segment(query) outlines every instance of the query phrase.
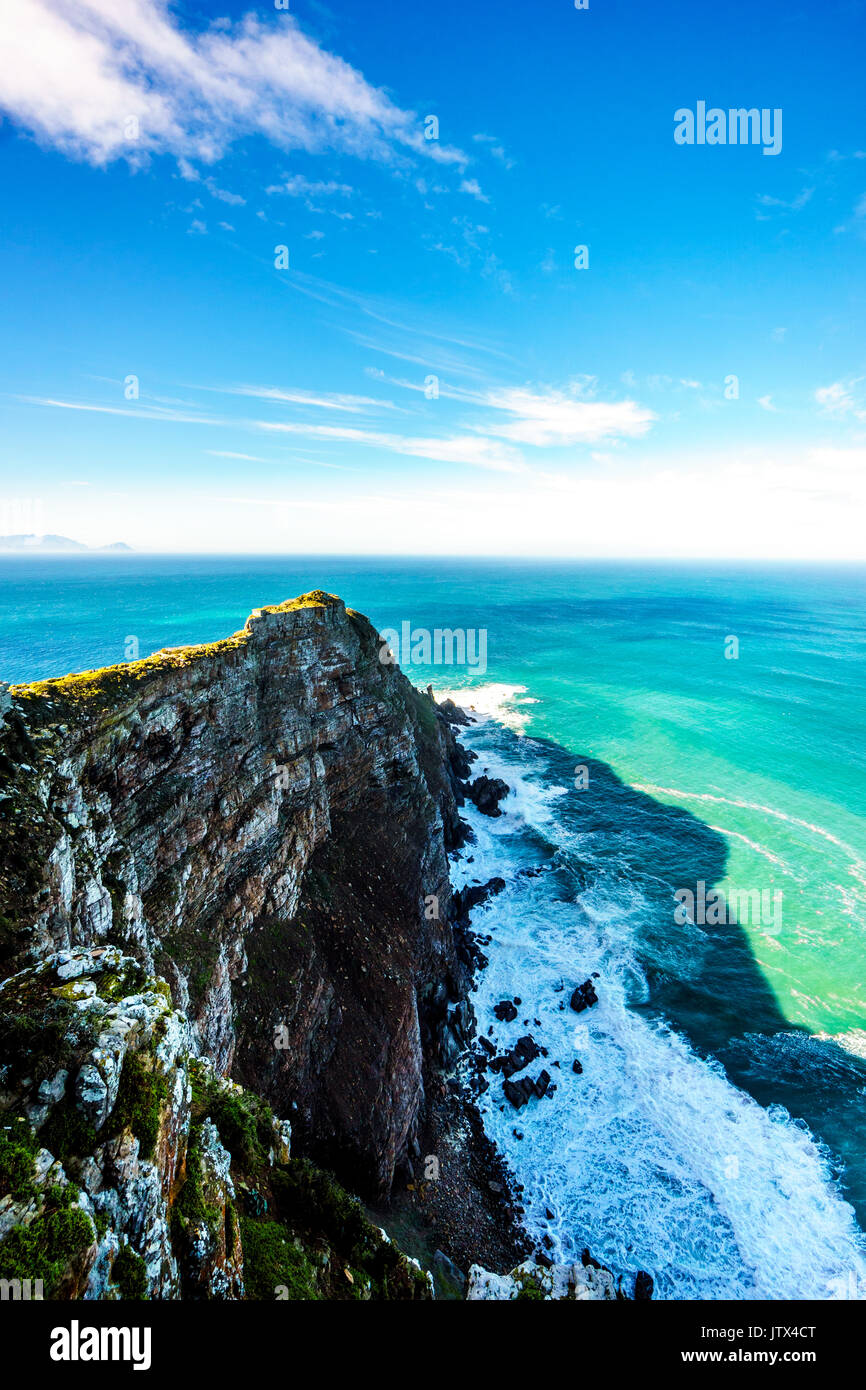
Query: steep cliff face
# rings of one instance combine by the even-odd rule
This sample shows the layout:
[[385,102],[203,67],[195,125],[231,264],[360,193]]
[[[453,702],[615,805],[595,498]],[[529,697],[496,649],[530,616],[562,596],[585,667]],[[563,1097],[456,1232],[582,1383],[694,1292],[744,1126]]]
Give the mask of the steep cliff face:
[[421,1299],[431,1297],[430,1280],[396,1249],[331,1177],[290,1155],[291,1130],[261,1098],[216,1073],[210,1062],[194,1055],[190,1022],[169,1003],[167,986],[115,947],[98,946],[57,952],[0,983],[0,1110],[0,1281],[23,1297],[105,1299],[320,1299]]
[[[451,768],[460,764],[448,725],[397,669],[379,661],[379,640],[371,625],[332,596],[319,592],[252,615],[242,632],[212,646],[172,649],[141,662],[11,689],[0,713],[0,974],[56,965],[58,954],[116,948],[170,991],[171,1014],[189,1031],[185,1050],[253,1088],[290,1119],[305,1152],[327,1161],[357,1191],[385,1197],[400,1166],[412,1164],[423,1106],[425,1065],[460,1040],[464,1015],[453,1007],[463,982],[449,923],[448,851],[460,835]],[[82,1112],[82,1058],[77,1056],[57,1098]]]

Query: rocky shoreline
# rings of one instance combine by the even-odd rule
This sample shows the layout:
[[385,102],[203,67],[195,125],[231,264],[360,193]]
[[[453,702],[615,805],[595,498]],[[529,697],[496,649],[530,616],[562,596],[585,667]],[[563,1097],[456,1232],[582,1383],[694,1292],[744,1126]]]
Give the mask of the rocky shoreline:
[[[430,1153],[447,1154],[448,1178],[412,1185],[412,1206],[425,1229],[427,1255],[433,1245],[433,1277],[452,1297],[455,1286],[470,1299],[536,1298],[541,1299],[652,1298],[653,1278],[641,1270],[629,1289],[585,1249],[580,1266],[556,1266],[544,1247],[535,1245],[523,1223],[522,1190],[501,1153],[487,1135],[475,1100],[501,1075],[503,1098],[518,1112],[533,1098],[542,1099],[555,1084],[544,1066],[535,1080],[525,1070],[548,1052],[529,1032],[520,1038],[513,1048],[500,1055],[491,1039],[478,1033],[473,1013],[455,1073],[434,1087],[426,1136]],[[470,913],[505,888],[505,880],[495,877],[483,884],[470,885],[452,895],[452,913],[456,950],[471,980],[488,964],[483,948],[489,940],[473,930]],[[457,802],[471,801],[482,814],[497,817],[510,789],[502,779],[470,778],[477,755],[457,742],[452,758]],[[573,988],[568,1005],[578,1014],[598,1003],[594,977]],[[475,721],[467,711],[446,699],[437,708],[456,733]],[[499,1002],[497,1016],[511,1022],[527,1004],[516,998]],[[462,837],[464,845],[471,834],[467,827]],[[582,1070],[575,1058],[572,1069]]]
[[[424,1153],[435,1159],[435,1180],[420,1175],[392,1198],[392,1211],[381,1216],[385,1223],[396,1221],[405,1244],[433,1273],[437,1297],[503,1300],[532,1297],[540,1300],[629,1298],[652,1299],[652,1277],[641,1271],[629,1289],[585,1250],[579,1266],[556,1266],[544,1248],[534,1244],[523,1223],[520,1185],[486,1132],[475,1099],[490,1086],[485,1073],[503,1077],[503,1096],[518,1111],[533,1097],[544,1098],[553,1081],[544,1068],[536,1080],[515,1074],[549,1053],[528,1034],[502,1056],[488,1037],[478,1034],[468,992],[476,972],[489,963],[483,949],[488,939],[472,930],[470,912],[505,888],[505,879],[497,877],[452,893],[452,926],[457,954],[467,971],[467,993],[464,997],[464,1043],[451,1074],[436,1073],[428,1089],[428,1115],[422,1138]],[[483,815],[500,816],[499,804],[511,791],[504,781],[483,776],[471,779],[471,765],[477,756],[455,739],[461,727],[474,723],[473,717],[450,700],[441,702],[437,710],[456,734],[450,754],[457,806],[471,800]],[[571,991],[570,1008],[579,1013],[599,1002],[592,979]],[[499,1006],[506,1020],[516,1018],[521,999],[504,999]],[[459,852],[471,841],[471,829],[464,825]]]

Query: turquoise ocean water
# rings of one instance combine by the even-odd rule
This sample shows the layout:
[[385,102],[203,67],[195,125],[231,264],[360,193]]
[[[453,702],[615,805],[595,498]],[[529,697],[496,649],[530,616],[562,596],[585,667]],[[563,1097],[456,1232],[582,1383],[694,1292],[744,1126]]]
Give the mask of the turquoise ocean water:
[[[516,1116],[495,1081],[483,1099],[485,1121],[526,1187],[527,1223],[565,1258],[586,1246],[617,1270],[649,1269],[666,1297],[866,1297],[866,982],[866,570],[754,569],[450,561],[75,556],[0,560],[0,680],[27,680],[120,661],[131,636],[144,655],[162,646],[220,638],[241,626],[250,610],[317,586],[337,593],[381,628],[460,629],[486,633],[486,667],[405,665],[409,678],[475,706],[479,719],[468,736],[480,763],[513,787],[498,821],[466,811],[478,836],[454,871],[461,882],[502,874],[508,888],[475,914],[474,925],[491,938],[475,1001],[481,1026],[505,1044],[529,1029],[546,1048],[557,1092]],[[763,893],[776,911],[727,913],[725,922],[676,921],[674,892],[701,884],[726,893]],[[569,989],[597,970],[599,1005],[579,1017],[566,1008]],[[493,1004],[515,994],[524,1002],[513,1025],[496,1022]]]

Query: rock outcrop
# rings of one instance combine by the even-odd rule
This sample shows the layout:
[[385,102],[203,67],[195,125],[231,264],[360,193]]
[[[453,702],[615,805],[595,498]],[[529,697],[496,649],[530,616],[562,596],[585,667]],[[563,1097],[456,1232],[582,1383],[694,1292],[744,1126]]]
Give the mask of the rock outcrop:
[[502,779],[491,779],[484,774],[466,785],[466,794],[481,812],[491,817],[499,817],[502,813],[499,807],[499,802],[509,795],[509,787]]
[[190,1021],[171,1006],[165,983],[147,976],[138,961],[109,946],[60,951],[0,984],[0,1028],[4,1060],[0,1085],[0,1279],[26,1282],[37,1297],[82,1299],[429,1298],[429,1282],[365,1217],[361,1207],[330,1178],[291,1154],[291,1128],[264,1101],[216,1072],[209,1061],[194,1055]]
[[506,1275],[496,1275],[476,1265],[471,1266],[466,1297],[470,1301],[529,1301],[608,1301],[631,1296],[621,1292],[612,1273],[596,1264],[543,1265],[527,1260]]
[[[380,639],[366,619],[319,591],[253,614],[239,634],[210,646],[170,649],[135,663],[4,690],[0,716],[0,979],[0,1122],[15,1152],[0,1164],[0,1253],[50,1224],[74,1227],[75,1254],[50,1274],[60,1292],[95,1297],[116,1293],[118,1260],[126,1282],[159,1297],[238,1297],[251,1288],[244,1269],[254,1248],[257,1268],[297,1267],[299,1283],[319,1297],[334,1281],[293,1244],[304,1223],[301,1179],[280,1162],[273,1111],[289,1118],[301,1152],[332,1169],[362,1195],[386,1200],[396,1174],[416,1162],[427,1070],[460,1049],[473,1025],[465,1004],[466,968],[454,951],[447,853],[462,839],[457,772],[464,765],[447,719],[392,666],[379,660]],[[358,1298],[384,1286],[414,1297],[426,1280],[398,1277],[362,1234],[344,1284]],[[258,1135],[255,1157],[240,1158],[219,1115],[235,1107],[248,1117],[237,1125]],[[308,1239],[333,1253],[336,1238],[313,1228]],[[265,1228],[275,1209],[284,1225],[279,1239]]]

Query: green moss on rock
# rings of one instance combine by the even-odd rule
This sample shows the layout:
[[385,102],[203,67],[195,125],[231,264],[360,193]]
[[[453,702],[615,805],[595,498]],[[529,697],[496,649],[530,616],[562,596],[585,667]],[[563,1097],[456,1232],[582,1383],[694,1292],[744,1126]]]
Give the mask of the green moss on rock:
[[98,979],[98,993],[100,998],[113,1002],[141,992],[147,986],[152,989],[156,987],[149,983],[148,973],[141,964],[134,960],[126,960],[121,970],[105,972]]
[[40,1134],[41,1143],[58,1159],[65,1164],[72,1158],[82,1157],[92,1152],[96,1142],[96,1132],[94,1126],[86,1119],[69,1098],[64,1098],[52,1111]]
[[172,1208],[172,1220],[175,1230],[182,1232],[189,1222],[204,1221],[214,1234],[219,1230],[220,1211],[216,1206],[206,1204],[204,1196],[201,1151],[201,1126],[195,1123],[190,1130],[186,1159],[186,1178]]
[[147,1159],[152,1157],[159,1132],[162,1107],[167,1097],[167,1083],[165,1077],[153,1067],[152,1059],[146,1059],[144,1055],[127,1051],[124,1060],[116,1102],[105,1128],[106,1137],[115,1135],[128,1128],[139,1140],[141,1157]]
[[274,1118],[272,1108],[261,1098],[251,1091],[233,1091],[221,1085],[210,1069],[193,1060],[190,1069],[193,1098],[192,1103],[193,1119],[198,1122],[209,1117],[216,1127],[222,1144],[228,1151],[233,1161],[248,1177],[258,1177],[269,1164],[269,1154],[273,1141]]
[[282,1299],[297,1300],[317,1300],[321,1297],[316,1280],[316,1269],[296,1240],[292,1239],[284,1227],[273,1221],[242,1216],[240,1220],[244,1260],[244,1274],[246,1294],[249,1299],[266,1300]]
[[546,1301],[547,1295],[538,1278],[525,1271],[517,1274],[516,1278],[519,1285],[516,1301]]
[[5,1115],[0,1130],[0,1197],[11,1195],[15,1201],[25,1201],[35,1193],[34,1174],[34,1159],[39,1146],[31,1126],[23,1116]]
[[42,1279],[47,1296],[52,1296],[69,1268],[93,1242],[95,1234],[94,1227],[88,1216],[81,1209],[62,1207],[37,1216],[30,1224],[15,1227],[0,1245],[0,1279]]
[[124,1245],[115,1258],[112,1266],[111,1277],[118,1287],[121,1300],[128,1301],[144,1301],[147,1297],[147,1279],[145,1261],[128,1245]]

